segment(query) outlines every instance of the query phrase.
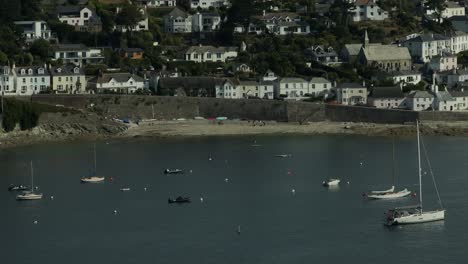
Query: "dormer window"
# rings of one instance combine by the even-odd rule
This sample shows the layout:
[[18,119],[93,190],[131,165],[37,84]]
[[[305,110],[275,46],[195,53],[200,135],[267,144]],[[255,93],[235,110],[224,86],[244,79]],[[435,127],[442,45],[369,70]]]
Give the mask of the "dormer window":
[[43,68],[39,68],[38,70],[38,74],[44,74],[44,69]]
[[26,73],[25,69],[22,69],[21,72],[22,75],[26,74]]
[[74,73],[77,74],[79,74],[80,70],[78,67],[75,67],[74,69]]
[[28,69],[28,74],[31,75],[33,74],[33,70],[32,69]]
[[57,68],[57,73],[61,73],[62,71],[62,69],[61,68]]

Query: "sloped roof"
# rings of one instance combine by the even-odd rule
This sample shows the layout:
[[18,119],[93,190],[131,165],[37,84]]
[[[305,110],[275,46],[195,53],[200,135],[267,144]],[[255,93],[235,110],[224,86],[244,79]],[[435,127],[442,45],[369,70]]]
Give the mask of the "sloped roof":
[[450,37],[439,34],[423,34],[407,40],[409,42],[425,42],[434,41],[445,40],[449,40],[450,38]]
[[451,1],[449,1],[445,2],[446,9],[447,8],[462,8],[464,7],[459,4],[459,3]]
[[330,81],[322,77],[313,77],[310,81],[310,83],[330,83]]
[[145,80],[144,79],[136,75],[129,73],[105,73],[99,76],[98,76],[91,79],[90,82],[103,83],[107,83],[112,79],[113,79],[118,82],[126,82],[131,78],[132,78],[137,82],[142,82]]
[[362,46],[362,44],[345,44],[345,48],[348,52],[350,56],[357,56],[359,53]]
[[158,85],[162,88],[172,90],[180,88],[197,89],[205,89],[207,90],[214,89],[215,85],[221,83],[224,79],[220,79],[211,77],[180,77],[172,78],[161,78]]
[[375,0],[356,0],[355,5],[358,6],[376,5],[377,4],[373,1]]
[[278,12],[274,13],[266,13],[263,17],[262,15],[258,16],[254,16],[254,18],[262,20],[269,20],[275,18],[282,18],[289,17],[293,19],[300,16],[296,13],[290,12]]
[[400,47],[396,45],[388,45],[372,44],[362,48],[364,55],[368,61],[394,60],[411,60],[411,56],[407,47]]
[[342,83],[337,86],[338,89],[359,89],[366,88],[361,85],[362,84],[355,83]]
[[192,46],[189,48],[188,49],[186,53],[194,53],[192,52],[203,53],[207,52],[216,53],[220,53],[232,51],[237,51],[237,47],[216,47],[208,45],[209,46]]
[[177,7],[175,7],[172,11],[167,14],[166,16],[173,17],[182,17],[186,18],[190,15]]
[[300,78],[295,78],[287,77],[285,78],[281,78],[279,82],[284,83],[293,83],[308,82],[304,79]]
[[[61,76],[80,75],[84,75],[84,69],[72,64],[66,64],[68,65],[64,65],[61,67],[52,67],[51,70],[51,75],[54,76]],[[79,69],[78,73],[75,73],[75,68],[77,68]],[[60,68],[60,73],[59,71]]]
[[[21,73],[21,70],[25,69],[25,73],[24,76],[25,76],[29,75],[28,72],[31,68],[33,71],[33,76],[49,76],[49,72],[48,69],[42,66],[30,66],[26,67],[15,67],[14,70],[18,76],[23,76]],[[43,74],[39,74],[38,70],[43,68],[44,72]]]
[[437,96],[438,100],[443,101],[453,101],[455,100],[452,96],[448,91],[440,91],[436,93],[436,98]]
[[404,98],[404,94],[399,86],[391,86],[389,87],[374,87],[371,92],[371,94],[370,96],[374,98]]
[[89,48],[82,44],[58,44],[60,45],[56,45],[52,48],[56,51],[77,51],[88,50]]
[[452,97],[468,97],[468,90],[464,91],[466,90],[461,91],[463,90],[454,90],[450,91],[450,93]]
[[416,90],[418,91],[413,91],[409,93],[408,98],[433,98],[434,96],[428,92],[426,91],[422,91]]

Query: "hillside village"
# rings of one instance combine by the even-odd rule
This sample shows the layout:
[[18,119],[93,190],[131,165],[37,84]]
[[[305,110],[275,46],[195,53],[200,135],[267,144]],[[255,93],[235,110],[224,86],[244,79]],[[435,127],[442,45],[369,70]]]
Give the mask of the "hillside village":
[[419,111],[468,111],[468,20],[465,1],[424,0],[393,1],[355,0],[230,0],[32,0],[2,1],[0,52],[0,88],[3,96],[29,96],[39,94],[129,94],[263,100],[289,100]]

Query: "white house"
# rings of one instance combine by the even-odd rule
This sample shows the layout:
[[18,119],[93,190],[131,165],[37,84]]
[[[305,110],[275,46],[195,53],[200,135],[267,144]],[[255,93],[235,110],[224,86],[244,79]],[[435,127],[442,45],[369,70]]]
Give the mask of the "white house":
[[136,0],[137,4],[141,6],[145,6],[149,8],[162,7],[171,7],[176,6],[176,0]]
[[382,87],[374,87],[371,92],[368,98],[368,105],[373,107],[386,109],[399,108],[406,108],[405,99],[401,86],[397,85],[398,86]]
[[390,73],[390,77],[393,81],[395,83],[411,84],[415,84],[419,83],[422,79],[422,75],[420,72],[414,71],[396,71],[398,72],[394,72]]
[[308,94],[313,97],[320,96],[329,93],[332,87],[332,83],[328,80],[324,78],[320,77],[313,77],[309,82],[309,89]]
[[176,7],[170,13],[165,16],[164,17],[164,26],[165,32],[176,33],[188,33],[192,31],[192,15],[189,14]]
[[50,29],[48,25],[45,21],[17,21],[13,23],[19,27],[23,29],[23,34],[26,40],[26,42],[32,42],[38,39],[42,39],[49,40],[52,38],[52,34]]
[[230,5],[230,1],[228,0],[191,0],[190,3],[190,7],[193,9],[201,8],[203,9],[207,9],[211,7],[218,8],[224,6],[228,6]]
[[440,84],[445,84],[448,89],[452,88],[455,86],[459,83],[467,82],[468,80],[468,70],[464,69],[453,69],[453,70],[441,72],[437,72],[435,75],[435,80]]
[[366,21],[370,20],[375,21],[381,21],[388,18],[389,16],[388,12],[383,10],[377,5],[377,1],[371,0],[356,0],[354,4],[355,8],[350,11],[355,13],[354,14],[352,18],[354,22]]
[[462,110],[467,110],[468,108],[468,91],[464,91],[464,88],[459,89],[461,90],[456,90],[450,91],[451,96],[455,99],[456,102],[455,109],[459,111]]
[[67,24],[71,26],[74,26],[76,31],[98,32],[102,31],[102,25],[101,18],[97,15],[95,11],[89,7],[85,6],[59,6],[57,9],[57,17],[60,22]]
[[144,86],[144,79],[136,75],[128,73],[103,73],[93,78],[88,81],[89,88],[94,90],[98,93],[114,92],[117,93],[129,94],[134,93],[138,90],[143,90]]
[[[139,10],[143,17],[143,19],[141,20],[135,25],[129,27],[122,25],[116,25],[114,26],[114,30],[121,32],[134,31],[134,32],[143,31],[148,31],[149,29],[149,21],[147,13],[145,8],[140,8]],[[121,12],[121,8],[117,8],[116,13],[117,17],[120,12]]]
[[15,75],[14,73],[9,66],[1,66],[0,69],[0,94],[4,94],[7,95],[11,94],[16,95],[15,79]]
[[427,110],[433,107],[434,95],[426,91],[413,91],[408,94],[406,98],[407,104],[408,109],[411,110],[416,111],[420,111]]
[[[51,85],[50,79],[50,75],[45,65],[43,66],[17,67],[13,66],[12,70],[15,76],[15,90],[11,91],[11,95],[29,95],[36,94],[47,91]],[[8,94],[6,90],[4,94]]]
[[307,80],[300,78],[280,78],[275,83],[275,98],[283,98],[289,100],[299,100],[307,98],[309,94],[309,83]]
[[81,44],[61,44],[63,45],[58,45],[53,48],[53,60],[62,60],[63,64],[72,63],[78,65],[91,64],[102,63],[104,59],[100,49],[89,48]]
[[265,81],[275,81],[279,78],[278,77],[273,71],[270,70],[267,70],[267,72],[263,75],[262,80]]
[[343,84],[339,84],[336,88],[336,98],[338,103],[345,105],[355,105],[359,104],[362,105],[367,104],[367,88],[359,84],[355,83],[341,83]]
[[429,62],[432,57],[439,55],[445,52],[456,54],[460,52],[468,50],[468,33],[457,31],[446,35],[436,34],[430,34],[420,35],[405,41],[402,44],[403,46],[408,47],[410,53],[413,58],[423,62]]
[[225,62],[229,60],[237,57],[238,52],[236,47],[223,47],[205,46],[199,45],[201,46],[193,46],[188,49],[185,53],[185,61],[202,62]]
[[457,56],[443,51],[442,55],[435,56],[431,58],[429,65],[429,68],[433,70],[434,71],[447,71],[452,70],[457,68]]
[[192,16],[192,31],[195,32],[210,32],[219,30],[221,22],[221,18],[219,14],[215,13],[200,13],[198,12]]
[[215,85],[216,94],[216,98],[241,99],[255,98],[266,99],[274,99],[274,86],[273,82],[242,81],[235,79],[228,79],[228,78]]
[[[443,10],[441,14],[441,18],[446,18],[444,19],[450,18],[456,16],[464,16],[465,14],[465,7],[460,5],[459,3],[451,1],[447,1],[443,4],[445,5],[445,9]],[[426,14],[429,15],[433,15],[435,14],[435,10],[426,10]]]
[[[301,20],[301,18],[298,14],[289,12],[283,12],[267,13],[264,11],[262,16],[253,16],[252,19],[253,22],[248,26],[248,32],[251,33],[260,34],[265,33],[265,30],[270,33],[278,35],[299,34],[310,34],[310,25],[307,23]],[[235,29],[238,31],[240,29]]]

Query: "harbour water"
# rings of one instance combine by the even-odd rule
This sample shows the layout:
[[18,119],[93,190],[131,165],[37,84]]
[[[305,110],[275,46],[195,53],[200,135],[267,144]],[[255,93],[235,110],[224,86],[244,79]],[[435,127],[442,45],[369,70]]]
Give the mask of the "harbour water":
[[[446,221],[390,228],[383,226],[384,211],[392,207],[417,203],[417,196],[393,201],[366,201],[361,194],[369,190],[387,189],[391,186],[392,165],[391,138],[340,136],[269,136],[265,137],[220,137],[97,142],[97,173],[106,177],[106,182],[101,184],[80,184],[80,178],[88,175],[93,166],[93,142],[30,146],[0,151],[0,203],[1,215],[0,258],[3,263],[25,264],[30,263],[115,263],[256,263],[312,263],[322,261],[332,263],[466,263],[465,251],[468,240],[465,225],[468,221],[468,176],[468,138],[424,138],[446,211]],[[398,138],[396,142],[397,187],[418,191],[415,138]],[[15,200],[15,193],[6,191],[10,184],[30,184],[29,160],[34,162],[36,184],[44,195],[43,200],[19,202]],[[437,208],[437,200],[429,172],[423,179],[425,209]],[[339,189],[326,189],[320,184],[327,177],[338,177],[342,179]],[[167,199],[179,196],[191,196],[191,204],[168,204]],[[184,174],[164,175],[165,168],[177,168],[187,170]],[[276,154],[291,154],[292,158],[276,158]],[[118,191],[123,187],[132,188],[129,192]]]

